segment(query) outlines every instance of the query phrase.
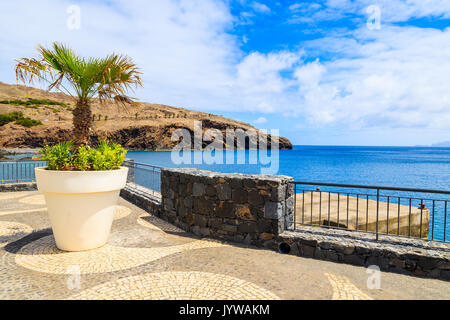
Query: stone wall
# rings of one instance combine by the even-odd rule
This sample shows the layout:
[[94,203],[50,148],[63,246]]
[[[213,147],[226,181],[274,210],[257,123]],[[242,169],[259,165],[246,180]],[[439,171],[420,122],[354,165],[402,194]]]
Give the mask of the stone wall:
[[161,176],[162,213],[169,221],[194,234],[256,245],[268,245],[275,243],[275,238],[291,225],[293,220],[293,185],[289,183],[293,178],[282,176],[258,175],[227,174],[193,169],[163,169]]
[[32,183],[30,182],[28,183],[18,183],[4,184],[0,184],[0,192],[10,192],[29,191],[36,191],[37,189],[36,183]]

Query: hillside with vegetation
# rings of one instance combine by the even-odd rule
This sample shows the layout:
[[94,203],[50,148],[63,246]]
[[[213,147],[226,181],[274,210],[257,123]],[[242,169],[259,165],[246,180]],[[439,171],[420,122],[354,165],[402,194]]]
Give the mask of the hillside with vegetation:
[[[91,133],[91,140],[95,142],[106,138],[119,143],[129,150],[164,150],[171,149],[176,143],[171,140],[173,131],[179,128],[185,128],[193,132],[194,120],[202,121],[203,129],[216,128],[224,133],[226,129],[255,129],[250,124],[226,118],[222,116],[159,104],[145,103],[135,103],[125,108],[120,107],[114,104],[102,106],[96,100],[92,105],[93,122],[94,128]],[[74,104],[70,97],[60,93],[53,93],[27,86],[7,84],[0,82],[0,148],[37,148],[72,139],[72,112]],[[280,149],[291,149],[292,145],[287,138],[280,137]]]

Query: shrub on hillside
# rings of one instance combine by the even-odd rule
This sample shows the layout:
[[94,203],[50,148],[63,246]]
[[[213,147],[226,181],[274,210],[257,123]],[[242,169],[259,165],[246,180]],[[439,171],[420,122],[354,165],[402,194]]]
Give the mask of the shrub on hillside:
[[2,126],[14,121],[18,120],[23,118],[23,114],[20,112],[14,112],[10,113],[0,114],[0,126]]
[[16,124],[29,128],[35,126],[41,125],[43,124],[40,120],[36,120],[26,117],[28,118],[22,118],[15,121],[15,125]]
[[30,118],[26,117],[23,116],[23,113],[19,112],[14,112],[10,113],[0,114],[0,126],[2,126],[14,121],[15,121],[15,124],[21,125],[28,128],[39,125],[40,125],[44,124],[42,122],[38,120],[34,120]]
[[0,104],[6,104],[18,106],[30,106],[35,105],[33,106],[42,105],[58,105],[63,107],[67,107],[66,103],[56,101],[47,99],[35,99],[29,98],[27,101],[15,99],[16,100],[2,100],[1,99]]

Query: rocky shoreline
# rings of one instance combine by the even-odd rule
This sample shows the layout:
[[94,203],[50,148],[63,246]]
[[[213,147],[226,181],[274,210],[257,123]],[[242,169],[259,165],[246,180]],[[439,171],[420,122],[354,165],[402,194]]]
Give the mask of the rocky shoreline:
[[[125,129],[111,133],[104,133],[104,132],[90,136],[94,144],[105,137],[123,145],[129,151],[171,151],[176,144],[168,139],[164,139],[159,135],[160,138],[156,138],[150,137],[146,128],[134,128],[129,130]],[[7,156],[36,155],[42,147],[48,144],[50,145],[67,140],[71,139],[69,130],[60,129],[59,132],[48,136],[36,135],[34,137],[26,136],[31,139],[24,138],[19,142],[25,146],[23,147],[0,147],[0,160],[12,160]],[[280,136],[279,141],[279,150],[292,150],[292,145],[288,139]],[[267,147],[270,149],[270,135],[269,135]],[[208,143],[204,143],[203,147],[206,147]]]
[[[118,143],[128,150],[139,151],[148,151],[171,150],[178,144],[179,140],[173,142],[174,131],[181,129],[187,130],[192,138],[191,146],[194,146],[194,136],[199,124],[203,135],[209,129],[219,131],[224,138],[223,149],[231,149],[232,145],[226,145],[225,140],[227,130],[243,132],[252,137],[256,132],[262,137],[266,136],[264,132],[247,123],[227,118],[220,115],[163,105],[143,102],[135,104],[124,109],[113,104],[109,105],[100,105],[98,101],[94,99],[91,104],[92,114],[92,123],[91,142],[94,144],[105,138]],[[72,129],[73,101],[65,95],[53,93],[30,87],[0,83],[0,114],[17,113],[41,123],[30,127],[26,127],[14,122],[9,122],[1,126],[0,135],[0,147],[12,154],[26,153],[42,147],[73,139]],[[292,149],[292,145],[286,137],[279,137],[279,150]],[[31,96],[37,100],[52,101],[53,105],[38,104],[34,105],[27,104]],[[247,136],[245,149],[249,149],[249,139],[254,143],[255,139]],[[267,148],[270,148],[271,137],[267,133]],[[203,141],[204,149],[211,141]],[[233,145],[237,146],[236,139]]]
[[[90,137],[92,145],[104,139],[110,140],[120,144],[126,149],[132,151],[151,151],[172,150],[180,141],[173,141],[172,137],[177,129],[184,129],[192,133],[192,128],[179,124],[167,124],[169,125],[159,126],[147,125],[126,127],[118,129],[104,130],[94,130]],[[34,152],[47,145],[53,145],[64,141],[68,141],[73,138],[71,128],[62,128],[55,126],[43,128],[37,127],[29,128],[25,128],[9,124],[2,127],[6,130],[0,136],[0,148],[14,154]],[[225,138],[227,129],[232,129],[236,130],[245,128],[238,127],[210,121],[203,121],[204,130],[211,129],[218,130]],[[292,143],[285,137],[278,137],[279,147],[280,150],[292,150]],[[262,146],[271,149],[271,135],[267,133],[267,146]],[[208,141],[203,141],[202,148],[205,148],[212,142]],[[224,140],[223,145],[223,149],[231,149],[232,145],[228,146]],[[194,147],[194,134],[191,134],[191,142],[190,146]],[[249,148],[249,139],[246,139],[245,149]],[[235,137],[234,143],[234,147],[239,146]]]
[[13,155],[30,154],[34,154],[36,153],[41,149],[37,148],[0,148],[0,154],[5,155]]
[[39,149],[33,148],[0,148],[0,161],[6,161],[16,159],[25,160],[29,160],[31,159],[31,155],[36,155],[39,151]]

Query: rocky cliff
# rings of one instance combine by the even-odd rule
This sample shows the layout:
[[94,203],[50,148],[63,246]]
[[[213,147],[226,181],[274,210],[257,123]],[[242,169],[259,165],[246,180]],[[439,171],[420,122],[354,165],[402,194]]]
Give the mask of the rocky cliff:
[[[194,121],[201,121],[203,130],[215,128],[222,132],[224,137],[227,129],[241,129],[245,131],[256,128],[246,123],[226,118],[222,116],[163,105],[147,103],[139,103],[122,110],[117,105],[100,106],[95,100],[92,106],[94,122],[91,138],[93,142],[106,138],[113,140],[121,144],[129,150],[169,150],[179,142],[171,141],[172,133],[177,129],[184,128],[193,133]],[[28,128],[11,122],[0,127],[0,148],[39,148],[45,145],[72,139],[72,109],[74,105],[72,100],[63,94],[51,93],[38,89],[20,85],[11,85],[0,82],[0,114],[15,112],[22,112],[24,116],[35,120],[39,120],[44,124]],[[287,138],[279,137],[279,149],[291,149],[292,145]],[[55,104],[46,104],[45,100],[52,100]],[[270,148],[270,134],[267,139]],[[211,142],[203,142],[205,146]]]

